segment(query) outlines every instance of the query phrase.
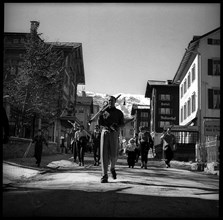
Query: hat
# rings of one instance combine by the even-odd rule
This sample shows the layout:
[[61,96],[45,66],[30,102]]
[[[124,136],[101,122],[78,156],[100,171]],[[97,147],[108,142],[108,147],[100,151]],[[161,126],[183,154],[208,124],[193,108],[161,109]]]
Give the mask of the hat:
[[116,98],[114,96],[110,96],[109,95],[108,100],[112,100],[116,101]]

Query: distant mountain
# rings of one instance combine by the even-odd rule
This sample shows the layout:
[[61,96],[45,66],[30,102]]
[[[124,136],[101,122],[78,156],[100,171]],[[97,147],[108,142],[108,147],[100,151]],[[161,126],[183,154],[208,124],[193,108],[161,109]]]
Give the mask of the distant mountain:
[[[127,117],[132,117],[131,114],[132,105],[134,104],[145,105],[150,105],[150,100],[149,98],[145,98],[144,95],[130,94],[119,93],[114,95],[116,97],[121,94],[121,95],[116,102],[116,107],[121,110],[122,110],[126,118]],[[101,109],[102,108],[104,104],[104,101],[106,101],[109,95],[101,93],[97,93],[86,91],[86,96],[88,96],[93,97],[93,101],[95,105],[99,105]],[[79,91],[78,91],[78,96],[81,96],[83,92]]]

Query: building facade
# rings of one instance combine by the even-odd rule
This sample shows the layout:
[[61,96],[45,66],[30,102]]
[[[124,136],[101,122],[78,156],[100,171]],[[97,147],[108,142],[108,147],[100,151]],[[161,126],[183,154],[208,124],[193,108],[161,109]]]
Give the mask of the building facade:
[[129,139],[134,137],[134,118],[124,118],[124,121],[125,125],[122,129],[121,127],[120,136],[123,138],[121,139],[125,139],[127,142]]
[[[210,161],[210,157],[218,159],[220,128],[220,77],[221,73],[220,66],[220,27],[201,36],[194,36],[188,46],[173,80],[175,83],[179,83],[179,91],[180,95],[179,100],[179,111],[180,125],[197,126],[199,131],[199,134],[196,147],[196,160],[206,162]],[[215,146],[209,144],[215,142]]]
[[150,98],[151,107],[150,112],[151,112],[150,129],[151,134],[154,138],[154,145],[156,145],[160,144],[160,137],[162,133],[164,128],[167,127],[180,124],[179,123],[179,112],[178,114],[179,108],[179,95],[178,86],[177,84],[173,84],[170,80],[168,81],[164,81],[148,80],[147,85],[145,96],[146,97]]
[[150,110],[150,106],[148,105],[133,104],[132,107],[131,111],[131,115],[134,116],[134,134],[139,133],[139,127],[141,126],[145,127],[149,132],[150,130],[150,121],[151,117]]
[[179,126],[179,85],[171,80],[164,81],[148,80],[146,92],[145,96],[150,98],[151,105],[151,109],[150,132],[153,138],[154,142],[155,153],[157,158],[162,159],[163,157],[163,153],[162,146],[160,138],[166,128],[170,127],[172,131],[176,138],[177,150],[174,154],[174,159],[178,160],[189,161],[195,161],[195,146],[197,138],[197,127]]
[[[58,97],[61,107],[61,113],[60,117],[55,120],[50,126],[44,127],[44,121],[37,119],[38,123],[33,123],[39,126],[37,127],[28,127],[23,133],[23,137],[31,138],[32,133],[27,131],[33,130],[33,134],[40,126],[44,129],[49,141],[53,141],[59,144],[60,140],[59,139],[62,132],[71,127],[70,123],[66,123],[67,119],[62,117],[66,116],[70,119],[75,119],[75,111],[77,88],[78,84],[85,85],[85,79],[83,59],[82,44],[80,43],[74,43],[66,42],[62,43],[54,42],[45,42],[45,44],[51,45],[54,50],[62,51],[64,59],[63,64],[62,72],[64,79],[61,85],[61,97]],[[30,33],[12,33],[4,32],[4,68],[10,69],[10,77],[12,77],[20,71],[20,67],[23,60],[22,55],[26,53],[25,44],[27,37],[31,34],[34,29],[36,32],[40,22],[31,21]],[[16,121],[12,118],[15,118],[12,116],[18,113],[15,110],[11,108],[6,100],[4,103],[5,108],[6,108],[10,126],[10,135],[12,136],[16,135],[15,131]],[[5,78],[5,70],[3,73],[3,81]]]
[[86,130],[90,130],[90,125],[88,123],[92,114],[94,113],[93,102],[93,97],[88,97],[84,91],[82,91],[82,96],[77,96],[76,107],[75,111],[75,115],[81,123],[85,128]]

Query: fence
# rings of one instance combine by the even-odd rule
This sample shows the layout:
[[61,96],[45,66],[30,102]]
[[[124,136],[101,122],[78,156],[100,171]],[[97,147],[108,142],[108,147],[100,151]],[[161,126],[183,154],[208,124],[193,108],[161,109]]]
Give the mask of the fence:
[[208,163],[215,162],[219,162],[219,152],[220,142],[216,136],[215,139],[211,140],[206,142],[205,145],[207,153],[207,161]]
[[205,143],[199,145],[198,143],[196,146],[196,150],[197,160],[200,161],[209,163],[214,162],[219,162],[219,154],[220,140],[219,142],[218,137],[208,137]]

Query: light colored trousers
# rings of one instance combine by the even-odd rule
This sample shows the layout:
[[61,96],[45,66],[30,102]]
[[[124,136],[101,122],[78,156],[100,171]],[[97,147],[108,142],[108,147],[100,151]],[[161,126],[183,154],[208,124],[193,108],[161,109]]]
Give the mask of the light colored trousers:
[[100,150],[101,155],[101,159],[102,175],[103,175],[107,174],[108,170],[108,166],[110,163],[110,169],[114,169],[118,158],[119,142],[118,138],[119,136],[119,131],[115,132],[109,132],[108,130],[104,129],[102,129],[101,136],[101,141],[100,146],[101,152]]

